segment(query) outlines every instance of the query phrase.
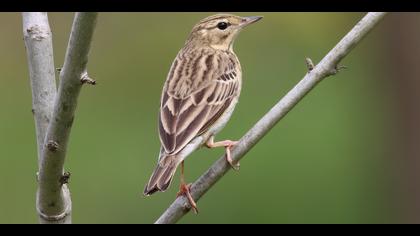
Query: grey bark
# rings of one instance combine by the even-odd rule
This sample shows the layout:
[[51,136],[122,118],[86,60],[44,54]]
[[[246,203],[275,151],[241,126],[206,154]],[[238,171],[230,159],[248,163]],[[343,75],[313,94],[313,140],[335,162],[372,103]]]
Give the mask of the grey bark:
[[[64,172],[64,164],[69,137],[74,118],[79,93],[82,85],[88,79],[86,66],[88,61],[88,55],[97,18],[97,13],[76,13],[73,23],[65,58],[64,65],[60,73],[60,82],[57,94],[54,103],[52,114],[45,135],[37,134],[43,140],[40,153],[37,200],[36,204],[39,217],[40,223],[71,223],[71,201],[70,192],[67,185],[69,175]],[[30,64],[35,64],[39,67],[43,66],[42,61],[44,59],[28,57]],[[29,20],[34,18],[27,17],[37,13],[23,13],[24,19]],[[43,21],[45,22],[46,18],[46,13],[45,16]]]
[[52,114],[56,93],[55,71],[53,55],[52,36],[48,20],[47,13],[39,12],[35,12],[33,13],[22,13],[23,25],[23,33],[27,55],[32,94],[32,112],[34,116],[35,122],[37,142],[38,152],[38,164],[40,164],[42,149],[47,128]]

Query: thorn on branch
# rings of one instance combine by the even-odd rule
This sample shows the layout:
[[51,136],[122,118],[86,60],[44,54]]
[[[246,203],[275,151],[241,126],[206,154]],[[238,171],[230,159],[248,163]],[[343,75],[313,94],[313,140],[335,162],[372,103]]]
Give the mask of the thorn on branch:
[[82,84],[85,84],[96,85],[96,81],[89,77],[87,73],[85,73],[82,77],[80,81],[81,81]]
[[313,70],[315,66],[312,60],[308,57],[306,57],[305,60],[307,66],[308,72],[312,71]]
[[71,174],[70,172],[63,172],[65,173],[61,176],[60,181],[59,179],[61,185],[68,184],[69,182],[69,181]]
[[36,181],[39,182],[39,172],[37,170],[36,175]]
[[35,114],[35,109],[32,108],[31,111],[34,116]]
[[59,146],[60,145],[56,142],[52,140],[50,140],[49,142],[48,140],[46,147],[47,145],[48,150],[51,150],[49,151],[54,152],[58,150]]
[[339,71],[340,73],[340,70],[344,69],[348,69],[346,68],[348,67],[340,65],[336,65],[334,69],[331,70],[328,74],[329,76],[337,74]]

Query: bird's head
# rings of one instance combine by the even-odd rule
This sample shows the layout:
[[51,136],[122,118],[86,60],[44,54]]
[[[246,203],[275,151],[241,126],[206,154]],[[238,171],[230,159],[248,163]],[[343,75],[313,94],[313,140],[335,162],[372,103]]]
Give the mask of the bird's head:
[[234,41],[239,32],[245,27],[261,19],[261,16],[257,16],[243,17],[227,14],[217,14],[206,18],[197,23],[193,28],[190,34],[186,43],[197,44],[196,46],[209,46],[216,49],[225,50],[231,50]]

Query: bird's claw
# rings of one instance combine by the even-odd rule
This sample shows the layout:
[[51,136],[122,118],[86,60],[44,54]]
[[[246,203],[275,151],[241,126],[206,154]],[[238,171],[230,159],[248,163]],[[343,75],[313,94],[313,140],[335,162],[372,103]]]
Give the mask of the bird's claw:
[[226,159],[227,161],[234,170],[238,171],[240,167],[240,163],[239,162],[235,163],[234,162],[232,158],[231,157],[231,148],[239,142],[235,141],[231,141],[226,147]]
[[195,214],[198,214],[198,210],[196,202],[194,200],[191,195],[190,189],[192,184],[191,183],[189,184],[182,184],[181,183],[180,188],[177,194],[177,197],[181,196],[185,196],[187,199],[191,207],[191,208]]

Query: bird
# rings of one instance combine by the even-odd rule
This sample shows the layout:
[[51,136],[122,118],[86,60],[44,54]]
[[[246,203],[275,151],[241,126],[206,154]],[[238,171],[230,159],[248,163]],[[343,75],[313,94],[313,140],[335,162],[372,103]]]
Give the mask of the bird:
[[186,184],[184,176],[184,161],[186,156],[181,154],[188,144],[199,141],[201,146],[211,148],[224,147],[226,160],[234,169],[238,169],[240,163],[234,163],[231,157],[231,148],[236,145],[237,141],[227,140],[214,142],[215,135],[222,130],[230,118],[238,101],[242,85],[242,69],[238,58],[233,50],[233,43],[242,29],[251,24],[260,20],[263,16],[254,16],[242,17],[230,14],[217,14],[205,18],[198,22],[192,29],[183,47],[178,53],[172,64],[163,87],[160,102],[158,129],[161,146],[157,165],[144,189],[144,195],[148,196],[158,191],[164,192],[170,185],[178,166],[181,165],[180,186],[177,196],[184,195],[187,199],[194,212],[198,212],[197,205],[191,195],[190,188],[191,184]]

